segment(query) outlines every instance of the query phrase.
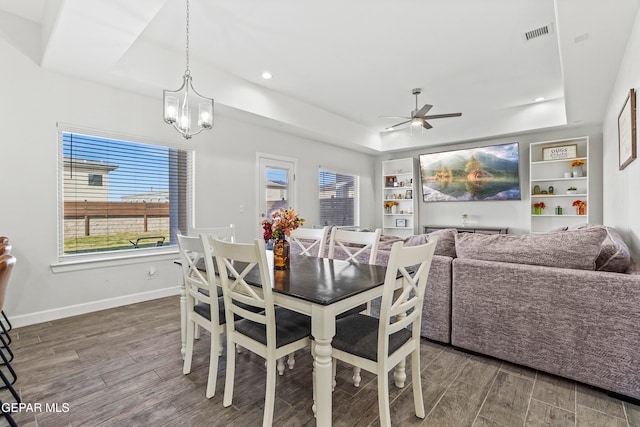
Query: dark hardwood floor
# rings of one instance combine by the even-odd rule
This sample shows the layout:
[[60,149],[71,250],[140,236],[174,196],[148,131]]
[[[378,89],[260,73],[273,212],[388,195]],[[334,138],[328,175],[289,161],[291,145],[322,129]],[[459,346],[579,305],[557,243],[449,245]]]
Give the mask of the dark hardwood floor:
[[[25,403],[32,405],[14,416],[20,426],[261,426],[264,401],[265,369],[263,360],[245,351],[237,359],[236,382],[233,406],[223,408],[225,356],[221,358],[216,395],[210,400],[205,398],[209,350],[209,335],[205,332],[196,344],[192,373],[186,376],[182,374],[182,361],[180,353],[179,308],[178,297],[172,297],[21,328],[14,329],[12,348],[16,355],[13,365],[18,373],[17,387]],[[640,407],[614,399],[601,392],[580,384],[495,360],[474,355],[424,340],[421,349],[422,384],[427,415],[423,421],[414,415],[409,371],[407,385],[402,391],[391,384],[391,408],[394,426],[608,426],[640,426]],[[311,382],[311,356],[306,352],[298,352],[296,367],[277,380],[274,426],[313,426]],[[337,383],[333,398],[333,425],[338,426],[378,426],[376,377],[363,371],[361,388],[352,387],[350,367],[339,365]]]

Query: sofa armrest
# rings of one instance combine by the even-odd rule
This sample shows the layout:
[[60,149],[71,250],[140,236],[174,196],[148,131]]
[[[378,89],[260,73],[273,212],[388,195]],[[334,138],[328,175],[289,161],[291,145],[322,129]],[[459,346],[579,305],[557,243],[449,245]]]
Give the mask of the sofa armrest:
[[610,390],[640,399],[640,327],[640,275],[565,269],[456,258],[453,263],[452,318],[452,344],[461,347]]

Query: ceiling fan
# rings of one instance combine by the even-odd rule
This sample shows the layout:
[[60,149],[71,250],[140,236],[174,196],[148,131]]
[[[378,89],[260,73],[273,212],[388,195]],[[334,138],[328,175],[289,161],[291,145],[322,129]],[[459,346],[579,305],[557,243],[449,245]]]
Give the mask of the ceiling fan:
[[420,126],[425,129],[431,129],[432,125],[426,120],[454,117],[460,117],[463,113],[453,113],[433,115],[426,115],[433,106],[427,103],[418,110],[418,95],[422,93],[420,88],[414,88],[411,93],[416,96],[415,106],[415,110],[411,111],[411,117],[401,116],[385,116],[385,118],[397,118],[408,119],[406,120],[386,128],[386,130],[393,130],[399,126],[409,123],[413,126]]

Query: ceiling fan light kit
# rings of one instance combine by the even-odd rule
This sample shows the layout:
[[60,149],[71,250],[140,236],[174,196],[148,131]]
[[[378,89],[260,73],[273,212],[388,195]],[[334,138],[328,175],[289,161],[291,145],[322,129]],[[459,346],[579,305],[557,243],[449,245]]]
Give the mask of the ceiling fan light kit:
[[433,115],[428,116],[427,114],[433,106],[429,104],[425,104],[419,110],[418,105],[418,97],[421,93],[421,88],[413,88],[412,93],[415,97],[415,108],[411,113],[410,117],[400,116],[387,116],[387,118],[403,118],[407,120],[385,128],[389,131],[395,130],[399,126],[410,123],[410,133],[413,127],[422,127],[423,129],[431,129],[432,125],[426,120],[454,117],[460,117],[463,113],[453,113]]

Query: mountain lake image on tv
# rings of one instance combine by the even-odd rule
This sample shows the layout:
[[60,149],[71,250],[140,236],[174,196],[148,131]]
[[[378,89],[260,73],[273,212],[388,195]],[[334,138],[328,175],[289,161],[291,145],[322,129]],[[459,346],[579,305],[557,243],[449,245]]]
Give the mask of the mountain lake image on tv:
[[423,202],[462,201],[513,200],[520,200],[519,169],[519,152],[518,142],[419,155],[422,186]]

